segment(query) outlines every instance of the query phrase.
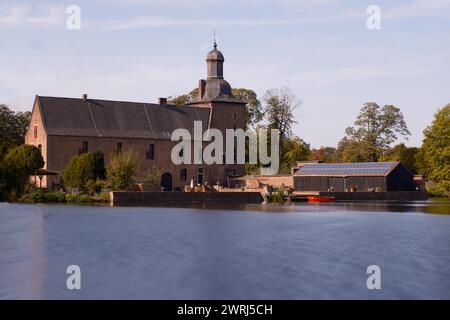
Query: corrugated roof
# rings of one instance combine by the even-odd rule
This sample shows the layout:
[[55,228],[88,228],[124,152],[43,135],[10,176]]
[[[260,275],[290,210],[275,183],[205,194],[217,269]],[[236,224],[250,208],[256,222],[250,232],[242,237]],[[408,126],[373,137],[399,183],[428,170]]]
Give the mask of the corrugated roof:
[[400,162],[362,162],[360,163],[317,163],[305,164],[295,172],[294,176],[387,176]]
[[89,99],[85,102],[84,99],[37,96],[45,123],[47,134],[52,135],[91,136],[160,139],[170,139],[171,132],[178,128],[184,128],[193,133],[194,121],[202,121],[203,131],[208,128],[210,108],[198,108],[190,106],[177,106],[173,105],[161,106],[157,104]]

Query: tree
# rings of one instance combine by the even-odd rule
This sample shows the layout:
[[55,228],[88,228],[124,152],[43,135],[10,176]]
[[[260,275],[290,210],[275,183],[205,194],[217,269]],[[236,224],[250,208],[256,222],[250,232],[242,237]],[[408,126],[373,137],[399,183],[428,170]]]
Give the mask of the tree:
[[290,173],[291,167],[295,166],[298,161],[302,161],[308,159],[310,152],[310,145],[295,135],[293,138],[288,139],[284,140],[282,149],[286,151],[282,154],[280,163],[281,165],[281,171],[284,171],[286,173]]
[[30,119],[31,113],[29,112],[19,112],[15,113],[14,111],[10,110],[8,106],[0,103],[0,139],[2,140],[1,145],[6,145],[5,140],[9,142],[9,144],[18,145],[24,143],[24,137],[28,127]]
[[168,99],[168,103],[170,104],[179,105],[184,105],[186,104],[197,97],[198,95],[198,88],[195,88],[192,90],[187,94],[178,95]]
[[425,162],[429,170],[428,174],[428,178],[432,180],[437,186],[441,194],[450,194],[450,104],[448,104],[437,112],[431,125],[424,130],[424,138],[422,147],[424,156]]
[[131,150],[127,152],[117,152],[112,155],[110,164],[107,171],[107,177],[110,182],[111,187],[113,191],[127,190],[134,186],[136,174],[139,168],[139,164],[137,159],[135,155]]
[[280,138],[280,154],[283,154],[284,140],[294,137],[293,129],[293,125],[297,123],[294,118],[294,110],[301,104],[299,102],[289,88],[284,87],[280,89],[271,89],[267,91],[264,96],[264,100],[265,104],[264,111],[267,123],[267,129],[275,129],[279,130]]
[[398,139],[398,134],[407,139],[410,133],[407,127],[402,113],[399,108],[392,105],[379,106],[373,102],[365,103],[352,127],[348,127],[346,130],[347,139],[352,142],[357,142],[363,152],[362,156],[370,161],[377,161],[383,150],[387,149],[390,145]]
[[363,162],[372,161],[368,152],[366,152],[366,146],[364,143],[348,137],[345,137],[339,141],[336,152],[336,158],[337,162]]
[[406,166],[411,172],[411,173],[416,174],[418,171],[417,166],[418,168],[418,161],[417,157],[419,149],[415,147],[410,148],[405,146],[405,144],[401,143],[387,150],[382,154],[378,161],[396,162],[400,162]]
[[232,92],[235,97],[245,102],[246,102],[246,125],[253,128],[263,120],[264,114],[262,108],[261,102],[258,100],[257,95],[253,90],[244,88],[232,88]]
[[337,162],[337,152],[336,148],[332,147],[321,147],[317,149],[312,149],[308,157],[308,160],[317,160],[321,162],[330,163]]
[[92,192],[94,184],[98,180],[104,180],[106,177],[103,152],[98,151],[94,152],[86,153],[73,157],[69,162],[63,172],[62,179],[65,187],[71,189],[75,189],[82,192],[88,191]]
[[0,197],[4,199],[11,193],[19,197],[23,192],[30,176],[35,174],[37,170],[43,167],[45,163],[39,150],[35,146],[29,145],[21,145],[11,149],[1,162],[1,168],[0,170],[2,174],[0,180],[0,186],[2,189]]

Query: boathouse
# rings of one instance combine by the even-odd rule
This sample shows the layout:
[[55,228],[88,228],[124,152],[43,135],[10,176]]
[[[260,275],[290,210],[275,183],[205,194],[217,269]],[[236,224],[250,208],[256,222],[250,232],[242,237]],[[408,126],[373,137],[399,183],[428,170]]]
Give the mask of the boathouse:
[[368,192],[375,191],[379,192],[394,191],[416,191],[417,185],[414,180],[414,175],[403,165],[399,162],[364,162],[362,163],[305,163],[295,170],[294,177],[294,190],[298,192],[307,192],[311,191],[318,192]]

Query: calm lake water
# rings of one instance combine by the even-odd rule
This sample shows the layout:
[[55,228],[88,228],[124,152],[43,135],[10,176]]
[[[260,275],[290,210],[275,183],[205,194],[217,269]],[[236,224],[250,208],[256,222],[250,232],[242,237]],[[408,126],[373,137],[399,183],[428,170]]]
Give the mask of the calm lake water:
[[[402,203],[342,203],[311,205],[304,203],[289,205],[252,205],[223,207],[183,208],[102,207],[88,206],[0,204],[0,299],[291,299],[399,299],[450,299],[450,214],[450,201],[429,201]],[[66,285],[66,267],[77,264],[81,269],[81,290],[67,290]],[[381,269],[381,290],[368,290],[366,268],[370,265],[378,265]]]

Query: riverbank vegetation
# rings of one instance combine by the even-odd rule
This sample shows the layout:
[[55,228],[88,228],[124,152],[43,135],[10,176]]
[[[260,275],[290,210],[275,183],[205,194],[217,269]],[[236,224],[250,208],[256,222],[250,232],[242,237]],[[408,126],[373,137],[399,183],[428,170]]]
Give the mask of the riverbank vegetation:
[[28,185],[27,191],[18,198],[18,201],[25,202],[52,202],[61,203],[65,202],[74,203],[100,203],[109,202],[109,191],[133,190],[134,186],[136,173],[139,167],[138,162],[133,152],[127,152],[114,154],[111,159],[111,162],[106,168],[104,162],[104,154],[97,152],[84,153],[71,159],[64,170],[60,182],[59,191],[52,191],[48,192],[31,184]]

